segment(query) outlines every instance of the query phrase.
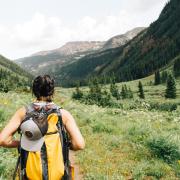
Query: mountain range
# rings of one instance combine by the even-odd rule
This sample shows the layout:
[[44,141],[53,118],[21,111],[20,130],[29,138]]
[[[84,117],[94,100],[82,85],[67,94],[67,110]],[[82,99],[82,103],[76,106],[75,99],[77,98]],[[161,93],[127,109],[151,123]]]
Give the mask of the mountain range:
[[87,55],[103,51],[107,49],[109,49],[121,46],[128,42],[130,40],[135,36],[141,31],[145,28],[139,27],[138,27],[124,34],[115,36],[110,39],[106,41],[79,41],[69,42],[57,49],[46,51],[44,51],[38,52],[30,56],[15,60],[21,67],[25,69],[31,73],[38,75],[38,74],[47,73],[54,73],[59,70],[63,67],[67,65],[77,61]]
[[136,36],[125,44],[118,47],[87,55],[77,61],[70,64],[61,68],[60,73],[56,72],[54,74],[58,82],[64,86],[74,86],[77,80],[82,84],[86,84],[91,77],[94,76],[101,78],[111,77],[113,74],[116,78],[117,82],[126,81],[143,78],[152,74],[156,71],[165,67],[166,67],[174,62],[174,59],[180,55],[180,0],[172,0],[167,2],[165,6],[160,14],[158,19],[154,22],[150,24],[150,26],[142,31]]
[[[105,42],[93,42],[93,46],[90,42],[86,47],[87,42],[71,42],[58,49],[46,52],[41,52],[29,57],[17,60],[17,62],[24,68],[35,74],[49,73],[54,76],[58,85],[69,86],[74,86],[78,80],[82,84],[86,84],[89,78],[95,76],[100,78],[109,77],[113,74],[115,76],[117,81],[127,81],[142,78],[151,75],[156,71],[165,67],[173,63],[174,59],[180,55],[180,0],[170,0],[164,7],[156,21],[150,24],[149,28],[142,28],[134,34],[129,32],[124,35],[119,35],[112,38]],[[126,39],[126,35],[130,33],[131,36]],[[83,44],[83,48],[79,48],[78,45]]]

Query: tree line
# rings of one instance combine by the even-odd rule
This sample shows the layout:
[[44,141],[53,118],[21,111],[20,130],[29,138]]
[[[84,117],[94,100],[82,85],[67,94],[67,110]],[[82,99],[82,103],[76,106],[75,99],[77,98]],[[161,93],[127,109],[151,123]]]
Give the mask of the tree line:
[[[121,88],[118,87],[115,76],[110,77],[110,85],[104,84],[102,84],[102,79],[100,78],[91,78],[89,81],[88,85],[89,89],[87,92],[83,92],[80,88],[80,83],[78,83],[74,92],[73,93],[72,98],[75,99],[80,100],[88,104],[96,104],[103,107],[108,106],[118,107],[119,105],[117,102],[122,99],[130,99],[134,98],[134,96],[133,92],[130,87],[125,84],[121,85]],[[154,80],[154,84],[155,86],[161,83],[166,83],[166,87],[164,97],[167,98],[176,98],[176,82],[173,74],[166,71],[164,71],[161,73],[158,71],[155,72]],[[141,99],[145,99],[145,95],[143,85],[141,81],[139,81],[137,85],[137,86],[138,97]]]

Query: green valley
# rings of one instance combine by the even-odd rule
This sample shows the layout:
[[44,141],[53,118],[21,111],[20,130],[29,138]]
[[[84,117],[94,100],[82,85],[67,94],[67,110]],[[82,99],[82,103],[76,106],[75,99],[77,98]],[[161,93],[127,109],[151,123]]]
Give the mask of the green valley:
[[[86,146],[84,150],[75,153],[75,160],[79,167],[84,180],[176,180],[180,179],[180,17],[180,0],[171,0],[166,3],[164,8],[161,12],[158,19],[146,28],[137,28],[122,35],[115,36],[107,41],[80,41],[70,42],[58,49],[36,53],[31,56],[19,59],[15,61],[18,65],[4,57],[0,55],[0,133],[17,109],[34,101],[35,99],[31,92],[31,84],[34,76],[48,74],[55,79],[55,94],[52,99],[56,104],[72,113],[86,142]],[[0,148],[0,180],[7,180],[12,178],[18,154],[17,149]],[[14,138],[19,139],[19,134],[15,133]]]
[[[121,99],[117,102],[123,106],[118,108],[114,107],[103,107],[95,105],[87,105],[71,98],[72,94],[75,90],[74,88],[69,89],[63,88],[56,88],[55,97],[54,96],[55,103],[70,111],[75,118],[86,141],[86,148],[81,152],[76,153],[76,160],[80,167],[81,172],[84,180],[95,179],[101,180],[108,179],[180,179],[180,159],[180,129],[179,123],[180,105],[179,101],[180,95],[180,79],[176,79],[177,99],[164,99],[166,84],[155,85],[151,83],[155,78],[151,76],[140,80],[144,88],[145,100],[138,98],[138,80],[126,83],[127,87],[131,87],[134,99]],[[29,93],[25,92],[20,94],[12,91],[0,94],[1,101],[0,105],[1,109],[0,114],[0,128],[3,128],[7,121],[16,109],[32,101],[34,97]],[[0,167],[0,179],[9,179],[12,175],[17,157],[17,150],[5,149],[1,148]],[[88,87],[81,87],[82,93],[87,93]],[[120,91],[124,83],[120,83],[116,85]],[[109,92],[110,85],[106,85],[102,87]],[[169,109],[171,105],[175,105],[175,109]]]

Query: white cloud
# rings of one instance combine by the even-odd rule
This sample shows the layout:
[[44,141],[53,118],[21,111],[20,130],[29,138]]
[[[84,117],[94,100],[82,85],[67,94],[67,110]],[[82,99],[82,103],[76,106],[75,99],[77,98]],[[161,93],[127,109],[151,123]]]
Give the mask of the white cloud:
[[41,45],[42,43],[50,40],[57,32],[57,30],[61,28],[61,20],[56,17],[54,17],[48,18],[43,15],[39,13],[36,13],[30,21],[23,24],[19,24],[14,27],[13,30],[14,31],[12,39],[16,44],[20,47],[37,46]]
[[122,1],[123,5],[123,9],[124,7],[125,9],[130,11],[143,13],[148,11],[152,11],[155,8],[161,6],[162,9],[162,5],[165,5],[165,2],[169,1],[167,0],[135,0],[131,1],[125,0],[127,1]]
[[85,17],[79,21],[77,25],[73,34],[74,34],[74,39],[87,40],[106,40],[114,35],[123,33],[131,28],[133,28],[134,23],[132,24],[130,16],[124,11],[122,11],[116,16],[107,16],[102,18],[96,19],[91,18],[93,17]]
[[[150,22],[156,18],[161,9],[153,13],[150,9],[147,13],[139,11],[141,9],[145,9],[145,7],[151,1],[148,0],[134,0],[129,7],[128,4],[124,4],[123,9],[116,15],[112,15],[96,18],[86,16],[80,19],[76,22],[74,27],[68,26],[58,17],[48,17],[41,13],[35,13],[31,20],[11,27],[7,27],[0,24],[0,53],[8,57],[13,59],[29,55],[38,51],[52,49],[57,48],[61,46],[65,43],[69,41],[102,40],[106,40],[117,34],[121,34],[135,27],[140,26],[147,26]],[[151,0],[152,3],[158,2],[155,0]],[[134,8],[133,12],[130,7]],[[160,0],[162,5],[162,1],[165,0]]]

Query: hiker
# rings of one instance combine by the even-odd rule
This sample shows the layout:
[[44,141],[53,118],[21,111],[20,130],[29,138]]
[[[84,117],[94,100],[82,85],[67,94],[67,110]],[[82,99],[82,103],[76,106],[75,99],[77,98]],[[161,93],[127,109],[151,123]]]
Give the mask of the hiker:
[[[76,123],[72,115],[68,111],[64,109],[60,109],[53,103],[54,85],[54,81],[49,75],[45,75],[36,77],[33,82],[32,91],[36,98],[35,102],[31,103],[29,106],[18,109],[12,117],[9,122],[5,127],[0,133],[0,146],[9,148],[13,148],[20,147],[20,161],[22,167],[25,161],[24,168],[21,167],[21,169],[25,175],[25,179],[31,179],[35,180],[42,179],[56,180],[62,179],[66,166],[63,162],[63,158],[65,164],[64,149],[60,149],[63,147],[64,139],[60,144],[60,131],[65,130],[70,138],[70,149],[75,150],[80,150],[84,148],[85,144],[84,140]],[[13,139],[13,135],[20,129],[21,133],[21,137],[20,141]],[[45,111],[47,121],[43,120],[44,116],[40,118],[38,117],[44,113]],[[61,136],[63,136],[62,132],[61,131]],[[37,112],[39,113],[37,118]],[[36,116],[31,116],[35,114]],[[65,160],[68,162],[68,159]],[[61,156],[60,151],[62,154]]]

